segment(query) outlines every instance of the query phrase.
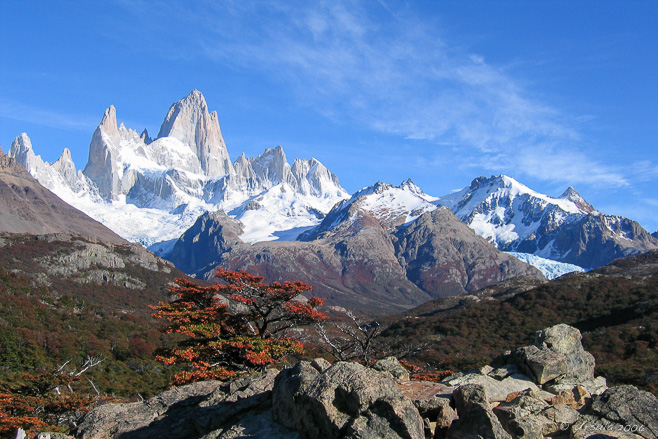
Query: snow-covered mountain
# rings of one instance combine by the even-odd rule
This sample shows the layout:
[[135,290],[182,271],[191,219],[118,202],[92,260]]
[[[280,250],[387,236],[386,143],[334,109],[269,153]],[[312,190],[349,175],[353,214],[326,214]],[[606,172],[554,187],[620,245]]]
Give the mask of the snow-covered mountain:
[[245,243],[242,239],[245,223],[228,217],[222,212],[205,213],[177,241],[170,256],[171,261],[186,272],[204,278],[211,278],[217,266],[229,269],[241,269],[263,276],[269,281],[299,280],[313,286],[313,294],[329,299],[329,303],[376,312],[404,309],[432,298],[466,293],[517,276],[543,277],[538,270],[500,251],[475,233],[446,207],[438,207],[431,202],[434,198],[424,194],[411,180],[397,186],[379,182],[358,192],[348,200],[338,203],[319,225],[301,235],[297,241]]
[[436,203],[450,207],[453,212],[479,234],[504,251],[525,253],[549,259],[574,264],[588,269],[604,265],[617,258],[658,248],[658,241],[642,228],[638,223],[620,216],[604,214],[596,210],[570,186],[558,199],[538,193],[508,176],[501,175],[488,178],[482,177],[474,179],[471,185],[457,192],[441,197]]
[[248,158],[243,154],[232,164],[222,136],[216,112],[209,113],[206,101],[200,91],[194,90],[185,98],[172,105],[163,122],[156,140],[152,140],[145,130],[141,133],[117,123],[116,109],[112,106],[107,109],[91,140],[88,161],[83,171],[77,171],[67,149],[55,163],[44,162],[34,151],[27,134],[20,135],[12,143],[9,154],[25,167],[39,182],[70,204],[103,223],[123,237],[147,245],[157,244],[152,248],[166,251],[181,234],[204,212],[222,209],[245,224],[242,239],[247,242],[282,239],[294,239],[301,231],[318,224],[335,203],[349,196],[332,173],[317,160],[295,160],[291,167],[280,145],[254,158]]
[[356,222],[366,214],[375,218],[387,232],[391,232],[398,226],[412,222],[424,213],[433,211],[438,207],[432,202],[438,199],[426,194],[409,179],[397,187],[379,181],[375,185],[364,188],[357,192],[350,198],[342,201],[333,208],[319,226],[300,235],[298,239],[305,241],[337,234],[346,229],[351,229]]

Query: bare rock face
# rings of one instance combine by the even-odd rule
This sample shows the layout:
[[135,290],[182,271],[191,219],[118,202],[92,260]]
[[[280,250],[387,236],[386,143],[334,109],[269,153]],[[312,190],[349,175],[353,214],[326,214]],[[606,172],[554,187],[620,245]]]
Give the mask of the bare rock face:
[[170,109],[159,131],[158,138],[171,137],[178,139],[192,150],[198,158],[205,175],[213,177],[233,173],[233,169],[219,125],[217,112],[208,113],[208,109],[204,96],[197,90],[193,90],[186,98],[173,104]]
[[243,230],[239,222],[228,217],[223,210],[212,213],[207,212],[197,219],[194,225],[182,235],[175,245],[170,260],[184,272],[193,273],[198,270],[204,272],[212,270],[218,255],[228,252],[234,247],[246,245],[238,238]]
[[432,212],[425,213],[407,227],[401,228],[395,235],[394,241],[398,258],[405,269],[410,280],[434,297],[442,297],[477,290],[512,277],[521,276],[543,277],[537,269],[519,261],[515,258],[498,251],[483,238],[478,236],[446,207],[441,207]]
[[[420,439],[424,438],[423,421],[413,403],[402,395],[391,375],[373,370],[356,363],[338,362],[322,373],[312,372],[307,366],[305,374],[301,367],[288,373],[282,372],[275,385],[273,397],[275,420],[299,432],[301,438],[399,438]],[[285,391],[276,385],[281,382],[285,382]],[[285,411],[288,407],[293,411]]]
[[390,356],[376,361],[372,368],[379,371],[386,372],[390,373],[396,380],[401,381],[409,381],[409,373],[401,364],[397,358]]
[[105,112],[101,122],[94,132],[91,140],[88,161],[83,173],[95,183],[101,195],[106,199],[113,199],[120,191],[119,158],[121,146],[121,137],[117,125],[116,110],[114,106],[110,106]]
[[625,385],[609,389],[600,395],[594,397],[591,408],[591,414],[604,419],[622,428],[617,427],[617,430],[632,432],[644,438],[658,438],[658,399],[650,393],[638,389],[633,386]]
[[512,439],[512,436],[504,430],[498,419],[494,414],[492,410],[484,388],[476,384],[467,384],[458,388],[453,394],[454,401],[459,418],[453,421],[446,433],[445,438],[450,439],[482,438],[501,439]]

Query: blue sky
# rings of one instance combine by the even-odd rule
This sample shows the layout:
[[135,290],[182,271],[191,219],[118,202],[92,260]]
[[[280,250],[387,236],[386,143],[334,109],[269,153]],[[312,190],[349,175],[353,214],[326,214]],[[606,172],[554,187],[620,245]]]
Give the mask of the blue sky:
[[119,121],[128,127],[156,134],[169,106],[196,88],[203,92],[211,109],[217,110],[230,155],[234,160],[242,152],[254,157],[268,147],[283,146],[289,159],[316,157],[334,172],[349,193],[380,180],[397,184],[409,177],[428,193],[439,196],[464,187],[479,175],[507,174],[538,191],[558,197],[570,184],[599,210],[636,219],[651,232],[658,230],[658,2],[652,1],[326,1],[20,1],[0,0],[0,143],[6,153],[14,136],[27,131],[37,153],[50,162],[56,160],[65,146],[71,149],[77,167],[84,168],[92,133],[110,103],[116,106]]

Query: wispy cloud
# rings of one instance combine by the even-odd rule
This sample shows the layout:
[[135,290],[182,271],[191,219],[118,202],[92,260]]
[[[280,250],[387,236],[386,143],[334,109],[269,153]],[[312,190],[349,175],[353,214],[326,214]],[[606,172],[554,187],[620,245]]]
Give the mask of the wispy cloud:
[[576,149],[580,141],[578,116],[570,117],[534,98],[531,92],[503,66],[491,65],[482,55],[458,48],[446,39],[441,28],[410,10],[381,3],[335,2],[222,2],[220,8],[215,2],[159,3],[160,16],[177,17],[190,31],[189,42],[168,48],[173,57],[178,50],[182,56],[204,56],[214,61],[240,69],[258,70],[279,84],[286,84],[307,106],[332,119],[349,119],[381,132],[430,143],[449,154],[472,156],[479,166],[494,171],[520,173],[543,180],[621,186],[630,184],[622,170],[606,166]]
[[65,114],[48,109],[38,108],[27,105],[21,103],[4,100],[0,100],[0,117],[27,122],[38,125],[70,130],[87,132],[92,131],[98,123],[99,119],[81,115]]

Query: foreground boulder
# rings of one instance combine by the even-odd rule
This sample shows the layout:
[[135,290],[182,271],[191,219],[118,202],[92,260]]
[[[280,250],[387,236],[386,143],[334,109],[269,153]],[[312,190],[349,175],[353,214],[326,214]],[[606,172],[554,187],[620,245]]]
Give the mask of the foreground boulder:
[[124,439],[175,438],[180,439],[205,437],[209,438],[260,437],[278,439],[292,439],[299,438],[297,434],[272,421],[270,409],[272,388],[278,371],[270,370],[264,373],[246,377],[227,383],[216,381],[199,382],[171,389],[146,401],[126,404],[108,404],[101,406],[87,414],[76,430],[75,437],[82,439],[99,439],[120,438]]
[[391,373],[371,369],[356,363],[338,362],[321,374],[312,368],[301,363],[280,373],[276,381],[273,396],[274,419],[289,428],[299,431],[301,438],[396,438],[421,439],[425,438],[422,418],[413,403],[401,393]]
[[146,401],[127,404],[107,404],[88,413],[74,434],[79,439],[134,438],[220,439],[243,438],[293,439],[333,438],[386,439],[541,439],[599,439],[603,438],[646,439],[658,437],[658,399],[654,395],[631,386],[606,387],[603,378],[594,378],[594,358],[581,347],[579,330],[565,325],[558,325],[538,332],[533,345],[511,351],[481,369],[457,373],[441,383],[410,381],[395,359],[389,357],[371,369],[356,363],[337,362],[332,365],[325,360],[303,361],[280,372],[271,370],[225,383],[213,381],[196,383],[172,389]]

